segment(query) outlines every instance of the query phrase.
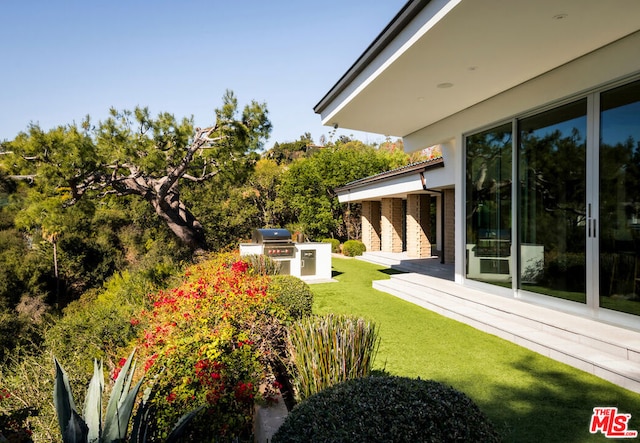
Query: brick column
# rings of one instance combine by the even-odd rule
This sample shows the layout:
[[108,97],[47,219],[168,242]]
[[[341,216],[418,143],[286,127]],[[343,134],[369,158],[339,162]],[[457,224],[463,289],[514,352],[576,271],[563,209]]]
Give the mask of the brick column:
[[398,198],[383,198],[381,204],[381,230],[382,234],[381,241],[381,250],[384,252],[390,252],[397,253],[402,252],[403,220],[402,199]]
[[421,194],[412,194],[407,196],[407,223],[406,248],[408,256],[414,258],[422,258],[431,257],[431,240],[429,237],[431,230],[431,220],[430,216],[431,198],[429,195]]
[[361,217],[362,239],[367,251],[381,251],[381,205],[379,201],[362,201]]
[[445,263],[455,263],[455,189],[446,189],[443,194],[444,202],[444,259]]

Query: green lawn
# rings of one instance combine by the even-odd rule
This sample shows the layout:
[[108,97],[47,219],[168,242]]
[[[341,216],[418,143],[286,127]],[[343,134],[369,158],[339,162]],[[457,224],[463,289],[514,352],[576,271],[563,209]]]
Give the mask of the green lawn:
[[394,375],[432,379],[446,383],[468,394],[491,419],[503,434],[505,442],[553,442],[576,443],[596,441],[613,441],[600,434],[590,435],[589,426],[593,408],[599,406],[616,406],[621,413],[632,413],[629,430],[640,430],[640,396],[596,377],[530,351],[497,337],[452,320],[372,288],[371,281],[388,278],[391,270],[357,260],[333,258],[333,269],[338,283],[315,284],[311,286],[315,295],[314,312],[320,314],[332,312],[358,315],[375,321],[381,327],[381,343],[375,366]]

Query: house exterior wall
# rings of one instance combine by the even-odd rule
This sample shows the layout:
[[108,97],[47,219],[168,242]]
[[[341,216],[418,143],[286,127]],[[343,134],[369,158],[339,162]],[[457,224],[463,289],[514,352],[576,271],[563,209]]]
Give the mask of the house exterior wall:
[[[465,278],[465,198],[465,159],[464,144],[465,136],[516,118],[521,119],[581,98],[592,92],[609,89],[620,84],[627,83],[640,77],[640,33],[635,33],[534,79],[513,88],[492,98],[404,137],[405,149],[410,152],[439,143],[445,143],[443,150],[446,167],[455,169],[455,190],[445,194],[445,227],[444,231],[445,261],[451,263],[456,256],[455,282],[476,286],[480,283]],[[589,305],[574,303],[534,294],[517,291],[518,297],[554,308],[586,315],[594,315]],[[598,309],[598,318],[618,324],[630,324],[637,321],[637,317],[629,319],[620,313]],[[507,296],[514,296],[516,289],[495,286],[490,290]],[[453,238],[449,224],[455,219],[455,226]],[[454,207],[452,215],[451,203]],[[452,245],[455,249],[452,255]]]
[[398,198],[383,198],[381,202],[381,250],[384,252],[402,252],[403,248],[402,237],[403,239],[403,221],[404,217],[402,205],[402,199]]
[[367,251],[381,251],[381,203],[378,201],[364,201],[362,204],[361,216],[362,232],[362,240],[365,245]]

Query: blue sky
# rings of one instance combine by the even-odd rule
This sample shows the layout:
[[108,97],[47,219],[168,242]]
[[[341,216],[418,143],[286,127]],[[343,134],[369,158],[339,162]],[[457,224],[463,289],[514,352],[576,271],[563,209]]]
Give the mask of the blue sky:
[[[313,108],[398,12],[407,0],[335,0],[312,2],[288,0],[264,1],[246,0],[242,2],[209,0],[162,1],[84,0],[8,0],[0,2],[0,140],[12,139],[33,121],[45,129],[80,121],[88,114],[96,121],[106,118],[110,107],[129,110],[137,105],[148,106],[153,114],[166,110],[179,118],[193,115],[196,124],[203,126],[213,122],[213,109],[219,106],[225,89],[233,89],[242,105],[254,99],[267,104],[274,128],[266,149],[276,142],[294,141],[308,131],[317,143],[321,135],[328,135],[331,129],[323,126]],[[352,135],[367,142],[381,142],[383,136],[339,129],[336,135]]]

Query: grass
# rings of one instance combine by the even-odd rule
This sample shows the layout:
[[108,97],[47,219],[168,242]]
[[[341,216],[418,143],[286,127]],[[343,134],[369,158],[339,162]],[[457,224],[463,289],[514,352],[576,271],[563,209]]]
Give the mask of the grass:
[[376,325],[372,323],[353,316],[331,314],[326,316],[307,318],[293,324],[289,329],[289,336],[292,347],[292,359],[298,375],[294,380],[294,386],[300,400],[304,399],[338,383],[356,378],[366,377],[370,374],[379,339]]
[[593,408],[600,406],[616,406],[621,413],[632,413],[629,430],[640,430],[640,395],[617,386],[587,373],[555,361],[499,338],[437,314],[372,288],[371,281],[389,278],[391,270],[357,260],[333,258],[333,268],[338,282],[312,285],[315,298],[313,311],[319,314],[331,313],[356,315],[375,321],[380,329],[381,342],[374,368],[383,369],[394,375],[431,379],[446,383],[470,396],[490,418],[502,434],[505,442],[555,442],[574,443],[608,441],[601,433],[593,435],[588,432]]

